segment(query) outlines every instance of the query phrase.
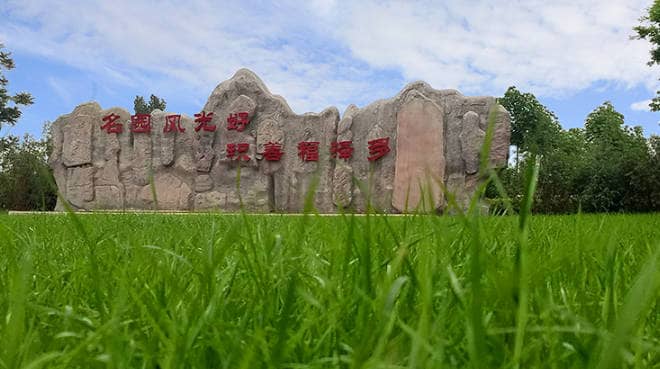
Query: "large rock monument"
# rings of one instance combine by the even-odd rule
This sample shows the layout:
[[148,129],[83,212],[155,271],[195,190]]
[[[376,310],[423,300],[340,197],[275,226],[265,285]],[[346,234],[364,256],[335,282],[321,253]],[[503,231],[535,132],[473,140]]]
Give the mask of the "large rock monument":
[[64,209],[62,201],[67,201],[76,210],[145,209],[201,211],[300,212],[309,206],[324,214],[345,211],[364,212],[370,206],[382,212],[441,212],[447,207],[443,187],[455,194],[459,203],[465,205],[479,182],[480,153],[490,117],[495,121],[488,164],[497,167],[506,165],[510,136],[510,115],[491,97],[466,97],[454,90],[435,90],[422,81],[409,84],[396,97],[377,101],[363,108],[349,105],[342,117],[334,106],[319,113],[295,114],[282,97],[271,94],[262,81],[249,70],[241,69],[230,79],[217,86],[200,113],[189,116],[156,110],[148,115],[134,115],[121,108],[102,109],[95,101],[79,105],[72,113],[59,117],[52,126],[53,148],[50,161],[60,194],[56,210]]

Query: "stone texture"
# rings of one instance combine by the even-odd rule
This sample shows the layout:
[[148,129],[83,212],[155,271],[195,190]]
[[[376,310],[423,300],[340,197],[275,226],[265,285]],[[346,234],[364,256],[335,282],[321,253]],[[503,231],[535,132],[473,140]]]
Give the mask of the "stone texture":
[[[258,77],[250,71],[242,68],[231,79],[222,83],[215,88],[204,108],[208,112],[213,112],[217,126],[217,139],[209,153],[216,158],[209,169],[214,191],[226,195],[216,204],[216,200],[207,208],[215,208],[225,211],[237,211],[241,209],[258,212],[270,212],[269,198],[270,194],[269,179],[260,169],[261,162],[257,154],[257,132],[262,121],[269,116],[273,116],[289,108],[282,105],[282,100],[273,96]],[[231,114],[237,114],[241,112],[248,112],[249,122],[242,131],[230,129],[227,120]],[[227,150],[227,145],[249,144],[247,152],[230,157]],[[248,160],[240,160],[244,154]],[[197,209],[197,198],[195,204]]]
[[[332,198],[332,181],[334,169],[334,161],[330,157],[329,148],[336,139],[336,129],[339,118],[339,112],[334,108],[324,110],[319,114],[307,114],[284,121],[282,130],[287,133],[284,139],[284,154],[281,161],[281,169],[273,175],[273,196],[276,211],[298,211],[307,205],[311,205],[320,212],[332,212],[335,208]],[[318,161],[302,161],[298,154],[298,146],[299,142],[318,142]],[[305,204],[306,199],[311,190],[313,194],[313,204]]]
[[257,105],[255,101],[249,97],[245,95],[240,95],[230,103],[228,111],[233,114],[237,114],[240,112],[244,112],[248,113],[248,120],[251,121],[254,117],[255,112]]
[[[185,131],[181,133],[176,131],[175,137],[174,150],[175,156],[173,166],[174,171],[178,173],[182,176],[189,176],[192,178],[197,173],[197,167],[194,160],[195,156],[194,147],[195,133],[194,128],[195,124],[193,118],[182,114],[181,120],[181,124]],[[163,163],[164,167],[167,164]]]
[[72,167],[90,164],[92,160],[92,132],[96,122],[98,122],[100,117],[100,107],[97,103],[91,102],[79,106],[69,115],[60,122],[63,136],[62,146],[61,151],[63,164],[68,167]]
[[160,210],[192,210],[192,198],[193,192],[188,184],[173,174],[167,173],[159,174],[154,177],[154,183],[156,195],[156,200],[150,184],[141,188],[138,195],[138,202],[142,204],[144,208],[154,208]]
[[152,176],[153,176],[152,159],[152,143],[151,136],[146,133],[133,133],[133,160],[132,164],[133,176],[133,182],[137,185],[143,186],[149,184]]
[[431,212],[442,209],[444,201],[442,186],[444,182],[445,161],[444,156],[444,125],[442,109],[419,92],[413,91],[406,97],[397,114],[397,133],[395,170],[392,206],[398,211],[403,212],[418,211]]
[[259,125],[257,132],[257,138],[256,142],[257,146],[256,151],[256,157],[258,161],[263,159],[261,166],[265,175],[270,175],[278,171],[282,166],[282,161],[265,161],[263,155],[266,150],[266,144],[283,143],[285,139],[284,132],[278,123],[272,119],[266,117]]
[[491,166],[500,168],[506,166],[508,159],[511,133],[510,120],[510,115],[503,106],[497,104],[492,105],[491,112],[494,116],[495,124],[489,158]]
[[78,167],[68,168],[67,173],[66,190],[65,195],[70,204],[77,208],[86,209],[91,209],[91,204],[90,203],[94,198],[94,185],[93,181],[94,177],[94,168],[90,166],[85,167]]
[[[510,135],[510,116],[492,97],[466,97],[454,90],[436,90],[423,82],[412,82],[392,98],[376,101],[362,108],[350,104],[341,118],[336,108],[329,108],[319,113],[295,114],[282,97],[272,94],[258,77],[249,70],[241,69],[232,77],[215,88],[201,111],[214,114],[210,124],[217,126],[215,131],[196,130],[193,117],[181,115],[181,126],[186,130],[165,132],[166,116],[175,113],[156,110],[151,113],[152,130],[150,134],[130,132],[130,112],[120,108],[102,109],[97,103],[85,103],[57,119],[52,127],[53,150],[49,160],[61,195],[56,208],[62,211],[64,198],[76,209],[150,209],[276,212],[299,212],[305,209],[325,213],[374,209],[385,213],[411,211],[415,208],[434,213],[447,207],[441,189],[443,185],[454,194],[458,205],[465,208],[481,180],[478,173],[481,146],[490,121],[494,123],[489,164],[494,167],[506,166]],[[377,160],[370,161],[369,141],[381,138],[389,139],[389,152]],[[330,146],[337,141],[352,141],[353,152],[349,159],[331,158]],[[298,151],[299,142],[318,142],[318,161],[302,161]],[[115,113],[124,129],[120,134],[101,131],[102,117]],[[249,122],[244,130],[229,129],[227,117],[240,112],[248,112]],[[229,155],[227,144],[248,144],[247,160],[237,160]],[[282,156],[279,161],[266,161],[265,152],[267,143],[281,144]],[[431,203],[424,203],[420,186],[433,194]],[[156,192],[157,205],[154,200],[152,185]]]
[[464,164],[466,174],[475,174],[479,169],[479,165],[481,149],[484,141],[485,133],[480,127],[479,115],[472,111],[468,111],[463,117],[463,122],[459,136],[461,147],[461,154]]
[[100,123],[95,125],[93,132],[93,165],[96,169],[95,178],[95,186],[113,186],[118,187],[121,183],[119,156],[122,151],[120,140],[121,135],[129,135],[128,129],[129,113],[119,108],[113,108],[99,112],[98,116],[99,120],[106,116],[114,114],[124,118],[117,121],[122,121],[123,127],[122,133],[108,133],[100,129]]
[[[121,117],[123,124],[123,129],[122,133],[117,135],[120,147],[118,164],[119,162],[120,181],[125,184],[132,183],[133,171],[132,169],[133,165],[133,136],[130,130],[130,113],[124,109],[115,108],[107,110],[108,114],[114,112]],[[99,129],[98,132],[102,134],[109,135]]]
[[[353,199],[353,170],[350,162],[354,159],[341,159],[337,158],[335,162],[335,169],[333,175],[333,203],[340,209],[344,209],[350,206]],[[353,140],[352,126],[353,120],[353,116],[359,109],[354,105],[349,105],[338,125],[337,132],[337,142]]]
[[194,159],[196,164],[197,171],[207,173],[210,171],[215,155],[214,147],[215,137],[215,132],[209,132],[201,130],[195,134],[193,146],[194,147],[195,155]]
[[194,209],[201,211],[210,210],[221,211],[226,203],[227,194],[216,191],[210,191],[212,192],[198,193],[195,195],[194,204]]
[[[447,191],[456,203],[455,205],[462,209],[465,208],[469,200],[466,195],[466,192],[464,191],[465,185],[465,175],[461,173],[455,173],[451,174],[447,177],[446,184]],[[448,200],[448,206],[450,211],[457,209],[453,209],[454,204]]]
[[58,188],[58,197],[56,202],[55,211],[64,211],[65,209],[63,201],[66,199],[67,179],[68,170],[65,166],[60,163],[50,163],[53,170],[53,175],[55,179],[56,184]]
[[[352,132],[353,142],[356,149],[354,157],[347,166],[337,165],[335,179],[340,181],[334,185],[335,192],[334,197],[350,204],[349,209],[360,212],[366,210],[368,206],[384,212],[400,212],[403,207],[400,192],[394,190],[395,176],[395,162],[399,159],[397,115],[405,105],[411,94],[423,96],[440,108],[443,125],[444,166],[443,181],[447,184],[450,178],[454,186],[449,186],[459,200],[461,206],[465,206],[474,188],[466,189],[466,178],[478,168],[479,153],[481,148],[480,132],[485,132],[490,111],[496,112],[494,137],[491,152],[491,165],[500,166],[505,165],[508,155],[510,122],[509,116],[504,109],[498,106],[495,99],[491,97],[466,97],[454,90],[436,90],[423,82],[415,82],[408,85],[396,96],[390,99],[377,101],[361,109],[356,108],[346,112],[342,121],[350,116],[350,125],[348,129]],[[368,155],[367,141],[379,136],[390,137],[391,152],[376,162],[370,163],[366,160]],[[469,126],[463,138],[465,150],[461,138],[466,113]],[[405,175],[401,173],[399,183],[406,183]],[[346,185],[350,176],[355,186]],[[468,158],[467,169],[464,156]],[[342,131],[342,122],[338,130]]]
[[[396,104],[394,99],[377,101],[354,113],[351,128],[353,139],[353,145],[355,149],[351,163],[355,184],[352,195],[353,201],[350,209],[359,212],[363,212],[372,207],[380,212],[392,212],[392,196],[394,177],[394,166],[396,155],[396,124],[395,120]],[[369,161],[368,141],[378,138],[389,138],[389,146],[391,150],[388,154],[375,161]]]
[[[168,167],[174,164],[176,153],[176,143],[177,135],[181,134],[185,134],[185,132],[179,132],[177,126],[173,127],[175,129],[164,132],[166,126],[171,129],[165,118],[169,115],[176,115],[173,113],[167,113],[159,110],[155,110],[151,113],[152,129],[152,133],[155,139],[154,146],[159,148],[158,152],[159,160],[156,162],[164,167]],[[186,130],[182,124],[181,127]]]
[[195,180],[195,191],[198,192],[205,192],[211,190],[213,187],[213,181],[209,174],[198,174]]
[[124,193],[122,185],[117,186],[105,185],[103,186],[97,186],[94,188],[95,192],[95,198],[94,209],[123,209],[124,200],[123,202]]
[[63,139],[63,122],[68,119],[68,115],[65,115],[58,118],[51,126],[51,137],[53,148],[51,153],[48,158],[48,162],[53,171],[53,175],[58,189],[58,196],[55,208],[56,211],[61,211],[65,210],[63,203],[63,199],[66,195],[67,168],[62,161]]
[[178,156],[175,160],[174,169],[179,172],[186,173],[191,173],[191,176],[197,174],[197,168],[193,160],[192,152],[191,155],[186,155]]
[[450,113],[446,118],[446,134],[445,141],[446,153],[445,157],[446,161],[446,170],[447,174],[463,174],[465,171],[465,164],[462,155],[462,148],[459,134],[461,131],[463,121],[462,118],[456,117],[456,113]]

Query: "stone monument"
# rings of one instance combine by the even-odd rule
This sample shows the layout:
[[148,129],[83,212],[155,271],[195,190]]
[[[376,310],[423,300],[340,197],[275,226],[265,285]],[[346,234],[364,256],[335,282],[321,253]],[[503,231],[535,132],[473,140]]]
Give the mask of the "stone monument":
[[494,117],[494,131],[489,158],[491,167],[506,166],[510,136],[510,115],[491,97],[466,97],[454,90],[436,90],[423,82],[411,83],[393,98],[377,101],[363,108],[350,105],[342,116],[334,106],[319,113],[295,114],[282,97],[272,94],[253,72],[242,68],[230,79],[217,86],[200,113],[189,116],[156,110],[148,115],[134,115],[121,108],[102,109],[96,102],[84,103],[52,124],[53,151],[50,160],[60,195],[56,209],[61,211],[65,200],[76,210],[145,209],[195,211],[302,212],[307,204],[323,214],[344,211],[363,212],[370,206],[382,212],[395,213],[420,211],[441,212],[446,208],[443,187],[455,194],[459,202],[465,205],[479,182],[480,153],[490,116]]

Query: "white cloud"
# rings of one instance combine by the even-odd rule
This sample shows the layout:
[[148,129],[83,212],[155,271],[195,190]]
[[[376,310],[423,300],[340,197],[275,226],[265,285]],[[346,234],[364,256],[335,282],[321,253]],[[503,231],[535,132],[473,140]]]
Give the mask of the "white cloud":
[[631,104],[630,109],[634,110],[635,111],[650,111],[650,109],[649,104],[650,104],[652,100],[648,99]]
[[384,72],[398,71],[406,80],[425,79],[437,88],[458,88],[466,93],[499,94],[512,84],[541,96],[555,96],[571,94],[603,82],[629,87],[643,85],[651,91],[656,89],[658,70],[647,67],[649,45],[645,41],[631,40],[632,29],[651,0],[566,0],[511,2],[507,0],[443,1],[420,0],[339,2],[332,0],[265,2],[241,2],[201,0],[152,2],[139,0],[45,2],[38,0],[8,0],[0,8],[9,17],[4,23],[2,37],[11,48],[33,53],[92,72],[121,92],[122,87],[143,88],[148,91],[169,91],[196,101],[240,67],[248,67],[261,76],[273,92],[285,96],[295,111],[320,110],[329,105],[372,100],[390,95],[400,88],[399,81],[383,81]]
[[336,0],[310,0],[307,4],[311,9],[315,13],[325,16],[329,15],[335,9],[337,4]]
[[73,101],[72,93],[72,89],[65,80],[57,77],[52,76],[47,78],[47,82],[51,89],[65,104],[70,105]]
[[[192,90],[197,94],[208,95],[219,82],[228,78],[241,67],[249,67],[265,80],[272,92],[284,95],[296,111],[320,110],[330,102],[339,103],[365,91],[370,85],[359,79],[354,81],[350,76],[338,76],[337,66],[349,64],[340,56],[320,55],[304,48],[312,27],[297,22],[295,15],[275,6],[267,12],[259,13],[249,7],[236,4],[200,0],[185,2],[159,2],[157,8],[153,8],[153,2],[125,0],[117,0],[113,2],[78,0],[45,4],[41,1],[21,0],[0,4],[0,11],[9,14],[9,20],[3,28],[4,37],[12,49],[32,53],[92,72],[110,88],[143,88],[147,91],[160,91],[164,95],[178,93],[195,101],[199,98],[188,96]],[[318,10],[331,9],[319,1]],[[292,34],[301,39],[294,42]],[[340,93],[348,93],[339,100]]]
[[646,0],[572,1],[563,0],[518,2],[485,0],[436,2],[432,1],[394,1],[383,4],[370,0],[359,2],[352,8],[346,22],[339,27],[339,33],[356,56],[374,65],[400,67],[407,78],[423,78],[435,85],[494,92],[501,91],[511,84],[545,95],[559,95],[583,89],[598,81],[608,81],[629,86],[644,84],[651,90],[656,86],[655,72],[645,64],[649,56],[649,46],[645,41],[631,40],[632,29],[651,1]]

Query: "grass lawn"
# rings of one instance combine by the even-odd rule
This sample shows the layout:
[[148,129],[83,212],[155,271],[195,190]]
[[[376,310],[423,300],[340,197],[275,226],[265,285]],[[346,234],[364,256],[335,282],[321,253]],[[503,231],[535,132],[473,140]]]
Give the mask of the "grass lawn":
[[138,214],[97,214],[93,215],[0,215],[0,368],[516,368],[660,368],[660,215],[604,215],[536,216],[528,218],[528,233],[516,217],[261,216],[208,214],[186,215]]

